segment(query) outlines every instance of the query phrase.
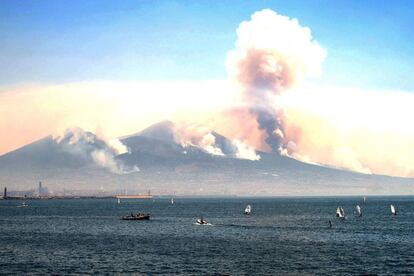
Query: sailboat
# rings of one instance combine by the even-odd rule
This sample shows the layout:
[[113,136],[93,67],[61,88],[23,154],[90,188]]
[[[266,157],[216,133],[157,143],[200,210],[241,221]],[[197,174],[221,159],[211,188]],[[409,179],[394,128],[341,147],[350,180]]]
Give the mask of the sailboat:
[[336,210],[336,217],[343,219],[345,218],[344,210],[343,208],[338,206]]
[[174,200],[175,199],[171,198],[171,204],[174,204]]
[[121,202],[120,198],[118,198],[117,203],[120,204]]
[[251,213],[251,205],[247,205],[244,211],[244,212],[246,215],[250,215]]
[[397,214],[396,207],[395,209],[394,204],[393,206],[391,203],[390,208],[392,215],[396,216]]
[[363,201],[365,204],[366,200],[366,196],[363,197]]
[[28,207],[28,203],[27,205],[26,201],[23,201],[20,206],[17,207]]
[[362,210],[360,206],[358,205],[356,205],[356,210],[357,216],[362,217]]

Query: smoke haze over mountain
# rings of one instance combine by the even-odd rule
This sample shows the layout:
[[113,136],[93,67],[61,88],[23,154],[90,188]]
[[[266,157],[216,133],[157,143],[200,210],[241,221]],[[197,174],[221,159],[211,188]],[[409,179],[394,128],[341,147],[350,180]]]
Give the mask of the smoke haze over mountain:
[[317,85],[316,77],[323,78],[322,69],[324,59],[329,59],[328,53],[313,37],[310,28],[302,25],[299,20],[287,17],[271,10],[263,10],[252,14],[251,19],[242,22],[237,29],[236,47],[228,53],[226,64],[229,74],[228,79],[218,80],[173,80],[139,82],[117,81],[90,81],[74,83],[26,85],[0,88],[0,153],[4,154],[52,133],[57,135],[73,125],[95,133],[100,137],[107,137],[108,150],[91,152],[90,157],[97,163],[115,172],[121,170],[112,152],[125,152],[117,141],[113,145],[110,140],[135,132],[161,120],[172,120],[178,127],[174,136],[181,145],[197,146],[214,155],[223,156],[225,147],[218,147],[219,138],[214,133],[220,133],[231,140],[228,150],[241,159],[259,160],[254,150],[274,152],[310,163],[316,163],[368,173],[410,177],[414,176],[414,143],[414,130],[409,119],[414,117],[414,97],[412,93],[401,91],[382,91],[371,89]]

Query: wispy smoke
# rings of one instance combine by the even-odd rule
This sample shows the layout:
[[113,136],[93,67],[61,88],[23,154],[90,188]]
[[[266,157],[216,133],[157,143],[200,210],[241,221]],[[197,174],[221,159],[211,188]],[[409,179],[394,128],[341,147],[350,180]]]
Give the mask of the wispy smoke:
[[92,133],[85,131],[80,128],[77,127],[73,128],[65,129],[65,133],[54,138],[55,142],[63,147],[63,149],[72,154],[80,156],[88,160],[92,160],[97,165],[106,169],[115,174],[125,174],[139,171],[138,167],[130,168],[126,168],[120,161],[115,159],[116,156],[127,152],[127,147],[118,140],[117,139],[107,140],[98,137]]
[[114,156],[109,152],[105,150],[95,150],[90,153],[92,159],[97,165],[107,169],[113,173],[120,174],[122,174],[123,170],[121,168],[120,164],[118,163],[114,160]]
[[300,26],[297,20],[280,15],[273,11],[266,9],[253,14],[250,21],[242,22],[237,30],[238,39],[236,43],[236,49],[228,53],[228,70],[230,74],[240,85],[243,91],[243,97],[249,108],[250,113],[256,118],[260,129],[264,130],[267,136],[266,141],[273,152],[280,152],[283,146],[284,132],[284,126],[280,112],[275,105],[277,100],[277,96],[286,91],[305,78],[317,75],[320,71],[320,65],[326,56],[325,51],[312,38],[309,28]]

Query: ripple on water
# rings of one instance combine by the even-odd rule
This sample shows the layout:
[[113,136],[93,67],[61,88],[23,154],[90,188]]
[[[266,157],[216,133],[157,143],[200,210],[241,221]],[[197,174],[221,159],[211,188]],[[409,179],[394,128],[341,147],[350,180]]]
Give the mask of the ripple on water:
[[[371,198],[363,207],[365,217],[357,218],[351,212],[359,199],[349,198],[255,198],[221,198],[199,199],[183,198],[173,206],[169,203],[169,199],[153,201],[128,202],[118,205],[112,200],[100,199],[31,201],[28,208],[12,208],[9,201],[0,201],[0,271],[15,274],[33,273],[38,274],[138,273],[149,274],[224,274],[239,275],[262,274],[316,274],[320,275],[345,274],[414,274],[414,240],[411,232],[414,227],[414,198],[393,198],[392,202],[397,205],[401,215],[393,218],[389,214],[387,198]],[[149,212],[154,216],[150,222],[120,221],[120,217],[131,212]],[[337,205],[343,206],[348,213],[348,218],[343,222],[333,217]],[[206,227],[193,225],[198,216],[204,216],[213,226]],[[247,203],[253,205],[253,215],[243,216],[243,210]],[[328,228],[328,220],[333,221],[333,229]]]

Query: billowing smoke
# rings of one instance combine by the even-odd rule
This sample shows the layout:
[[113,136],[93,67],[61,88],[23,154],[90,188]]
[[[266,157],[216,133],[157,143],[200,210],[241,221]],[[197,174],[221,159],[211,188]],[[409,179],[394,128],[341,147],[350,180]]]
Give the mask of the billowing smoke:
[[254,160],[259,160],[260,157],[253,148],[238,140],[231,141],[210,129],[206,126],[195,124],[183,124],[175,127],[174,132],[175,140],[184,147],[193,146],[200,148],[212,155],[232,157],[236,158]]
[[258,125],[266,134],[266,141],[272,152],[281,152],[284,145],[284,126],[281,113],[277,106],[277,97],[294,86],[305,78],[318,75],[320,71],[320,65],[326,56],[325,51],[312,38],[309,28],[300,26],[298,20],[277,14],[273,10],[266,9],[253,14],[250,21],[242,22],[237,30],[237,36],[236,49],[228,54],[227,66],[230,76],[239,83],[243,93],[243,99],[246,103],[251,114],[256,118]]
[[109,151],[105,150],[101,149],[103,150],[93,150],[90,154],[92,158],[92,159],[97,165],[107,169],[113,173],[120,174],[124,173],[123,172],[119,163],[115,161],[114,156]]
[[[309,29],[300,25],[298,21],[269,10],[255,12],[249,21],[241,23],[237,31],[238,40],[235,49],[228,54],[227,65],[231,81],[210,81],[204,80],[188,81],[140,82],[88,82],[33,86],[0,87],[0,133],[0,155],[72,125],[76,125],[86,129],[93,129],[100,124],[111,137],[126,135],[166,118],[171,120],[208,125],[209,129],[195,135],[181,137],[182,145],[195,145],[212,154],[231,156],[255,160],[259,157],[253,148],[262,151],[276,151],[303,161],[356,170],[360,172],[414,177],[414,129],[410,120],[414,117],[414,96],[412,91],[378,91],[336,87],[307,87],[311,84],[303,80],[320,74],[320,65],[325,56],[325,51],[313,40]],[[138,170],[138,168],[125,169],[114,156],[123,149],[122,145],[109,145],[105,139],[106,147],[93,149],[87,142],[81,143],[82,147],[74,144],[66,146],[71,152],[86,156],[110,170],[125,173]],[[219,136],[212,129],[231,139],[232,143],[221,145]],[[84,141],[96,142],[97,138],[84,137]]]
[[241,141],[236,139],[236,140],[233,141],[233,145],[235,146],[236,150],[235,154],[237,158],[244,159],[252,160],[255,161],[260,160],[260,155],[258,155],[254,149]]
[[77,127],[66,129],[64,133],[54,138],[55,142],[63,147],[64,150],[72,154],[82,157],[86,160],[92,160],[97,165],[106,169],[115,174],[125,174],[139,171],[139,168],[135,167],[131,168],[127,168],[119,161],[114,158],[116,156],[127,152],[127,147],[124,145],[117,139],[106,140],[98,137],[92,133]]
[[190,124],[192,125],[187,125],[175,126],[174,132],[175,140],[184,147],[189,146],[196,146],[200,148],[213,155],[225,156],[220,148],[216,144],[216,138],[207,127],[194,124]]

